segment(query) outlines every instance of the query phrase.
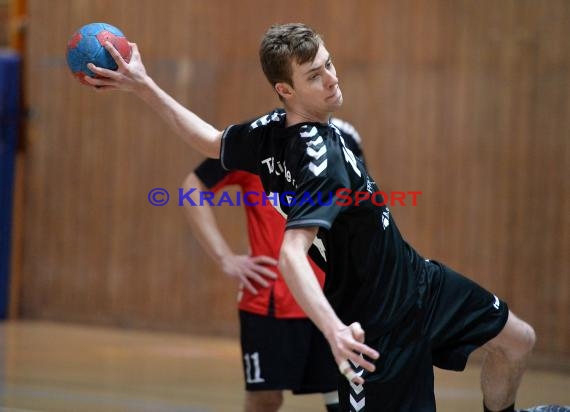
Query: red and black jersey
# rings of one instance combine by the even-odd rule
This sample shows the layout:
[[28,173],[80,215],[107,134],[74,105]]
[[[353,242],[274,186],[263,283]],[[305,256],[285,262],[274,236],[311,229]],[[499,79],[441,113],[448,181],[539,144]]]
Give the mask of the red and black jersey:
[[[283,237],[286,219],[268,202],[255,202],[244,203],[247,220],[249,242],[252,256],[265,255],[278,259],[280,249]],[[239,309],[245,311],[265,316],[273,316],[277,318],[302,318],[306,316],[291,294],[283,278],[276,267],[270,268],[278,275],[276,280],[266,279],[270,284],[269,288],[257,287],[258,293],[255,295],[243,288],[239,301]],[[195,172],[198,177],[210,191],[217,192],[228,186],[236,185],[240,187],[242,196],[249,192],[257,194],[263,193],[263,188],[259,177],[251,173],[240,171],[226,171],[217,159],[208,159],[199,165]],[[310,259],[311,264],[322,287],[324,283],[324,272]],[[254,206],[250,203],[259,203]]]

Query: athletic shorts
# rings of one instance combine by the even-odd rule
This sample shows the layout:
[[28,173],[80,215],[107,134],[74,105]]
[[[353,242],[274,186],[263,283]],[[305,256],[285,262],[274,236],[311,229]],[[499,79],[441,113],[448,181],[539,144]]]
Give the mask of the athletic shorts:
[[366,343],[380,352],[380,358],[375,362],[377,371],[370,373],[355,365],[355,372],[361,373],[366,382],[364,385],[355,385],[347,381],[343,376],[340,380],[339,394],[342,411],[423,412],[435,411],[434,382],[433,366],[456,371],[463,370],[471,352],[493,338],[503,329],[508,317],[508,307],[504,302],[472,281],[438,262],[426,260],[418,280],[418,302],[395,328],[375,341]]
[[240,311],[241,342],[243,359],[245,385],[247,391],[274,390],[290,390],[295,394],[312,393],[325,393],[337,390],[339,373],[329,345],[322,334],[309,319],[278,319]]

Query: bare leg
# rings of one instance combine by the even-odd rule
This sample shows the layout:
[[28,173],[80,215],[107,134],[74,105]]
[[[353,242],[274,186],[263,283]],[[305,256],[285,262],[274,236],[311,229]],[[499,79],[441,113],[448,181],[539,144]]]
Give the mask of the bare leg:
[[277,412],[283,403],[283,396],[282,391],[274,390],[275,391],[269,390],[265,391],[246,391],[244,412]]
[[510,311],[508,319],[503,330],[493,339],[482,346],[486,353],[481,373],[481,384],[485,406],[491,411],[500,411],[514,404],[517,390],[520,385],[526,366],[527,360],[534,346],[536,339],[534,331],[531,326],[518,318]]

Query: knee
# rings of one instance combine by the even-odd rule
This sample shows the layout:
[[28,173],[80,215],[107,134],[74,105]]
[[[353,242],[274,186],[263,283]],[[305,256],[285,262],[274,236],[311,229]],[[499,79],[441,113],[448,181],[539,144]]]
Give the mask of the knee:
[[521,320],[517,319],[516,325],[513,331],[513,337],[508,343],[507,347],[503,348],[509,358],[515,361],[524,359],[530,355],[536,343],[536,334],[532,326]]
[[485,347],[489,353],[505,358],[509,361],[516,362],[526,359],[533,349],[536,342],[536,335],[534,329],[527,323],[519,319],[513,314],[509,312],[509,318],[504,328],[498,336],[489,342]]
[[526,354],[529,354],[533,349],[536,343],[536,334],[534,328],[529,324],[523,321],[524,325],[524,330],[522,334],[523,335],[521,345]]

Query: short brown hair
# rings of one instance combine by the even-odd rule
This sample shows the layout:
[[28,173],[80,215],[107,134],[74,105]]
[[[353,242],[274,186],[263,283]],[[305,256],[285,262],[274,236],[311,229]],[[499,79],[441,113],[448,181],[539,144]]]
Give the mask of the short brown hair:
[[261,64],[264,74],[273,87],[277,82],[285,82],[293,85],[292,78],[292,66],[291,64],[294,60],[299,65],[314,60],[319,48],[323,42],[321,36],[309,27],[301,23],[288,23],[290,24],[275,25],[271,26],[265,34],[260,45],[259,54]]

